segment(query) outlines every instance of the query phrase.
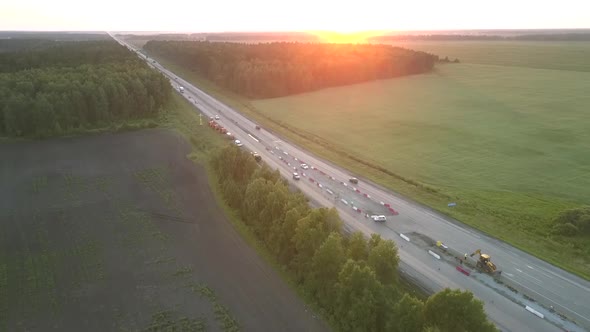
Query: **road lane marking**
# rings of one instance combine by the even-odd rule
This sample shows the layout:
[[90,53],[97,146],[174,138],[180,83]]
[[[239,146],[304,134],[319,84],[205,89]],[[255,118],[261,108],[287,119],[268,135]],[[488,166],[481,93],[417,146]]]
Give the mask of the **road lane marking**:
[[516,269],[517,271],[522,273],[523,271],[519,269]]
[[528,265],[526,265],[528,268],[534,270],[534,268],[532,266]]

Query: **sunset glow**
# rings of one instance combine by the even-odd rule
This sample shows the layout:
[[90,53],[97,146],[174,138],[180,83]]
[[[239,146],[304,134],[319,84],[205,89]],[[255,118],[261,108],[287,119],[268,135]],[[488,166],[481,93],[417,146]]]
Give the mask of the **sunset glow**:
[[363,31],[359,32],[353,31],[354,32],[340,31],[308,31],[311,33],[319,37],[322,42],[335,43],[361,43],[366,42],[368,38],[377,36],[382,35],[386,32],[382,31]]
[[366,34],[357,31],[472,29],[517,29],[590,28],[590,2],[577,0],[543,1],[524,0],[520,1],[500,0],[490,3],[461,0],[446,2],[435,0],[397,3],[380,0],[366,0],[361,2],[303,0],[288,3],[266,0],[237,1],[233,0],[206,1],[178,0],[171,2],[150,2],[135,0],[72,1],[66,0],[29,0],[23,1],[5,0],[0,7],[0,30],[94,30],[129,31],[214,32],[301,31],[336,31],[332,33],[321,32],[322,38],[335,42],[353,42],[365,38]]

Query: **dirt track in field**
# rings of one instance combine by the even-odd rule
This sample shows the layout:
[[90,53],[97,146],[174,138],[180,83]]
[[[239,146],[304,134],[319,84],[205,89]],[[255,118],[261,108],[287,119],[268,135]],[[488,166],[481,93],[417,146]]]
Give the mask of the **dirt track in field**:
[[162,130],[146,130],[137,132],[65,139],[0,144],[0,330],[63,331],[159,330],[169,327],[189,331],[223,331],[239,326],[242,331],[322,331],[328,329],[322,321],[313,317],[298,297],[235,231],[215,202],[204,169],[185,158],[190,146],[173,132]]

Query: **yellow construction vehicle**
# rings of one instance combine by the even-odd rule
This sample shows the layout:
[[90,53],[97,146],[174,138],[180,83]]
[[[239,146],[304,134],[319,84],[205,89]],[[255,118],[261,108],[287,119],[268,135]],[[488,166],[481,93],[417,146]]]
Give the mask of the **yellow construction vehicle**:
[[495,264],[491,262],[491,257],[487,254],[482,254],[481,250],[479,248],[470,255],[470,257],[472,257],[477,254],[479,255],[476,266],[480,269],[489,274],[493,275],[497,275],[501,274],[501,271],[497,269],[496,265]]

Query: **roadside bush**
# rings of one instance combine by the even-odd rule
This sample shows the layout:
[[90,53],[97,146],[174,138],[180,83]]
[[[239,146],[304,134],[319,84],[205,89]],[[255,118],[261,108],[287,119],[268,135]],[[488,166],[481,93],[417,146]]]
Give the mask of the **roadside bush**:
[[561,212],[554,220],[553,232],[556,234],[568,236],[583,235],[587,236],[590,235],[590,206],[580,207],[581,208],[569,209]]

